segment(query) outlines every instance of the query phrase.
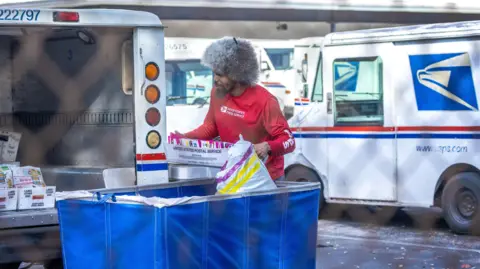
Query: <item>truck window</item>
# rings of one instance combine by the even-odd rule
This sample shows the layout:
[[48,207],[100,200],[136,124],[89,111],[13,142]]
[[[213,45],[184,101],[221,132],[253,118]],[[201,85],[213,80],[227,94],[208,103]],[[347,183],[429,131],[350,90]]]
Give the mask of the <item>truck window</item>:
[[276,70],[287,70],[293,68],[292,63],[294,50],[289,48],[274,48],[276,49],[271,48],[269,49],[265,48],[265,50]]
[[334,61],[333,65],[334,81],[333,79],[335,122],[336,125],[383,125],[383,112],[382,61],[380,57],[373,58],[351,59],[338,59]]
[[188,105],[192,105],[203,104],[208,101],[213,84],[213,74],[211,70],[201,64],[199,60],[195,60],[191,61],[166,61],[166,70],[167,100],[167,105],[175,105],[179,104]]
[[315,80],[313,87],[312,101],[315,102],[322,102],[323,100],[323,88],[322,69],[322,59],[321,56],[318,62],[316,71]]

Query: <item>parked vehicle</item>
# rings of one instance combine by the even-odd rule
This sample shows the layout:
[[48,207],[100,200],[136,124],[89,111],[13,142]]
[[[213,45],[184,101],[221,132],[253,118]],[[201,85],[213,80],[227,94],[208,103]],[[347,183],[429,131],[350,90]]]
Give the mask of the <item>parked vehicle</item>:
[[[57,191],[103,188],[113,184],[107,176],[112,169],[125,168],[132,172],[125,175],[136,185],[156,184],[169,182],[169,170],[162,142],[166,140],[165,116],[165,82],[162,74],[165,64],[163,52],[163,26],[157,16],[147,12],[116,10],[97,10],[2,9],[0,17],[0,54],[2,83],[0,89],[1,103],[0,126],[2,130],[12,131],[22,134],[17,159],[22,166],[29,165],[40,167],[46,186],[55,186]],[[58,223],[57,209],[50,207],[45,209],[43,202],[31,202],[33,208],[37,206],[42,209],[17,210],[15,200],[13,210],[6,211],[5,200],[13,199],[10,193],[21,192],[26,195],[24,189],[7,187],[0,190],[2,196],[0,202],[0,268],[18,268],[22,261],[45,261],[45,269],[62,268],[62,251]],[[29,199],[43,201],[44,197],[30,193]],[[123,107],[132,108],[129,112],[124,112]],[[2,140],[11,138],[2,136]]]
[[[329,34],[325,38],[313,90],[309,95],[311,102],[307,105],[289,121],[296,140],[296,151],[286,156],[287,180],[320,181],[323,185],[324,202],[335,203],[401,207],[441,207],[449,227],[457,233],[479,233],[480,223],[480,157],[477,153],[479,132],[478,91],[480,84],[474,73],[480,72],[478,57],[480,21],[474,21],[355,31]],[[382,217],[374,214],[370,217]]]

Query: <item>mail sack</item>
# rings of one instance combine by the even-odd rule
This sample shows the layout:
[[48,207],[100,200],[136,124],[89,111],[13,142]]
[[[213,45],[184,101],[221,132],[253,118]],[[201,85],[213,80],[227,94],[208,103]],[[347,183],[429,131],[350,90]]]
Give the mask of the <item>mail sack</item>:
[[233,194],[242,192],[259,191],[277,189],[276,185],[270,176],[268,171],[263,162],[259,158],[255,151],[253,146],[250,142],[240,139],[239,141],[229,148],[227,161],[220,171],[216,174],[217,190],[217,194]]

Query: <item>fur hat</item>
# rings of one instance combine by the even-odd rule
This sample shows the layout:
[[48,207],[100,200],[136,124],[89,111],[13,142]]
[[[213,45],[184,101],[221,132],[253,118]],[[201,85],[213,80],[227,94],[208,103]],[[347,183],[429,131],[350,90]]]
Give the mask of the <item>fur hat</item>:
[[249,85],[255,85],[259,77],[259,66],[255,50],[251,42],[245,39],[230,37],[224,37],[210,44],[205,51],[202,58],[202,64],[212,69],[212,71],[218,74],[227,76],[229,78],[235,81]]

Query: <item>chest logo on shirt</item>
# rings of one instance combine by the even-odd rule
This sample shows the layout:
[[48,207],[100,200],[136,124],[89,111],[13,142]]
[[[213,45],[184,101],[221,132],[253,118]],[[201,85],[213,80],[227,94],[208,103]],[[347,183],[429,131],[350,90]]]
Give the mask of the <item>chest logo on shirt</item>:
[[220,108],[220,112],[225,113],[231,116],[239,117],[240,118],[244,118],[245,116],[245,112],[243,111],[238,110],[230,108],[226,106],[221,106]]

